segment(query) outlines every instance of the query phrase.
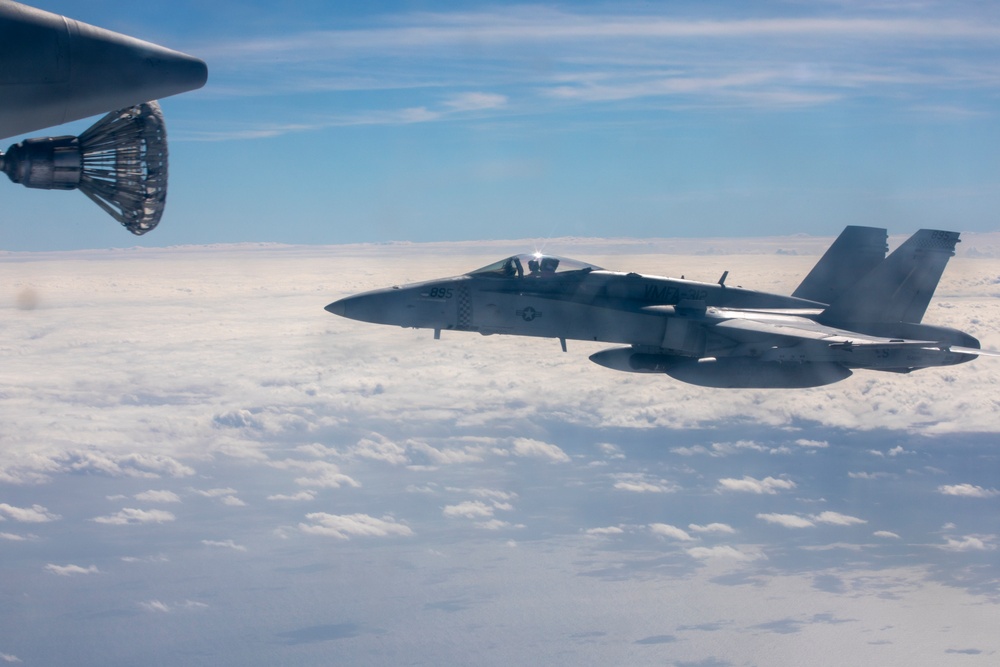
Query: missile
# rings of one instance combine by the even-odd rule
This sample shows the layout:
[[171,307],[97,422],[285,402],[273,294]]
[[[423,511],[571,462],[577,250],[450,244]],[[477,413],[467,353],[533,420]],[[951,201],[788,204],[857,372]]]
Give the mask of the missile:
[[666,373],[671,368],[691,358],[673,355],[640,353],[627,346],[622,348],[612,348],[595,353],[588,358],[592,361],[607,368],[618,371],[642,373]]

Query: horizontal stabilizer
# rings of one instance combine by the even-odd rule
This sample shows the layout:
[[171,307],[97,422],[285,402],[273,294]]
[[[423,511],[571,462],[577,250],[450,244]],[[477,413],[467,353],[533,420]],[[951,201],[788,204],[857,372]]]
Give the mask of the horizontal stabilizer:
[[965,354],[981,356],[996,357],[1000,357],[1000,351],[994,350],[985,350],[977,348],[962,347],[956,346],[951,346],[946,349],[952,352],[960,354]]
[[[867,347],[895,348],[908,347],[932,347],[938,344],[933,340],[890,338],[835,328],[818,323],[806,318],[785,317],[766,320],[749,317],[735,317],[720,321],[714,325],[717,331],[736,340],[744,340],[746,336],[740,336],[741,331],[759,337],[778,336],[795,341],[815,341],[824,343],[830,347],[841,347],[846,348],[862,346]],[[721,311],[726,315],[733,314],[729,311]]]

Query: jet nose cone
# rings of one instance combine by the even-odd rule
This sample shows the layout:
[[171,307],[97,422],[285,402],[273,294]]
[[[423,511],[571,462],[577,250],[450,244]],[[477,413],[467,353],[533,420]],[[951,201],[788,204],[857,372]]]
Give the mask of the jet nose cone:
[[338,315],[343,317],[346,316],[346,303],[347,299],[342,299],[331,303],[325,307],[325,310],[333,314]]

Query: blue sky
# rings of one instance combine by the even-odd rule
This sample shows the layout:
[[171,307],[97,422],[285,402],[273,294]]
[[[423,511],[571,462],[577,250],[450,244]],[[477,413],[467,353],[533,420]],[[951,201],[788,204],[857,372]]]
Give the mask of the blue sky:
[[245,242],[322,243],[487,239],[547,236],[744,236],[805,233],[834,236],[845,224],[873,224],[901,233],[922,227],[991,232],[1000,206],[1000,127],[998,121],[1000,10],[981,2],[590,3],[501,5],[484,3],[168,2],[48,2],[43,8],[192,53],[210,65],[205,89],[163,101],[171,143],[171,190],[162,227],[138,241],[124,233],[77,193],[38,193],[4,184],[1,247],[10,250]]

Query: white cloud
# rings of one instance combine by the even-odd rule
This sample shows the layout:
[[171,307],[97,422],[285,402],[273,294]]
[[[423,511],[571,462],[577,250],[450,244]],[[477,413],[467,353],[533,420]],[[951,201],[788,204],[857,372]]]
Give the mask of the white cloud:
[[705,525],[689,524],[689,529],[695,532],[702,533],[716,533],[733,534],[736,532],[730,525],[723,523],[712,523]]
[[899,539],[900,537],[899,535],[890,531],[881,530],[873,532],[873,535],[877,537],[892,539]]
[[321,458],[339,455],[339,451],[335,448],[326,446],[319,443],[312,443],[295,447],[293,451],[312,456],[315,458]]
[[466,501],[453,505],[448,505],[443,508],[442,515],[448,518],[463,518],[472,519],[493,517],[495,510],[510,511],[514,509],[510,503],[500,499],[514,498],[517,494],[510,494],[484,489],[476,489],[472,491],[481,497],[496,498],[488,504],[479,500]]
[[692,456],[702,454],[718,456],[702,445],[696,445],[691,447],[682,447],[672,448],[670,452],[683,456]]
[[385,462],[394,465],[404,465],[409,462],[405,448],[380,436],[376,438],[362,438],[355,446],[349,450],[351,455]]
[[996,549],[996,545],[990,543],[981,536],[964,536],[960,539],[947,537],[944,545],[939,546],[944,550],[957,552],[976,551],[992,551]]
[[[670,452],[684,456],[705,455],[714,458],[726,457],[746,452],[755,452],[776,455],[793,453],[791,449],[785,445],[777,446],[766,445],[752,440],[739,440],[728,442],[714,442],[708,447],[701,445],[696,445],[689,447],[682,447],[672,448]],[[799,441],[799,445],[805,441]]]
[[88,567],[84,567],[72,564],[63,566],[56,565],[50,563],[45,566],[45,570],[61,576],[68,576],[82,574],[97,574],[101,572],[96,566],[92,565]]
[[132,496],[137,500],[145,502],[162,503],[177,503],[181,502],[180,497],[174,492],[163,490],[150,490],[148,491],[139,493]]
[[445,517],[452,518],[466,518],[491,517],[494,513],[494,507],[476,499],[475,501],[467,501],[454,505],[449,505],[444,507],[442,512]]
[[23,661],[15,655],[0,652],[0,661],[8,663],[20,663]]
[[[730,633],[691,633],[690,650],[676,660],[699,660],[698,655],[716,655],[719,660],[738,661],[724,639],[741,634],[782,650],[796,648],[791,636],[761,637],[761,632],[746,629],[771,618],[807,618],[816,611],[815,601],[829,596],[816,588],[813,577],[830,574],[844,581],[845,588],[859,593],[836,600],[838,616],[859,617],[854,628],[873,632],[898,620],[921,616],[912,613],[940,590],[934,569],[939,565],[929,552],[946,553],[903,541],[895,533],[876,533],[876,539],[885,538],[880,549],[845,552],[846,559],[798,549],[784,538],[793,535],[787,531],[778,531],[755,512],[788,511],[776,523],[801,522],[844,533],[838,522],[821,523],[826,507],[839,507],[842,511],[855,511],[849,488],[861,485],[871,497],[863,530],[867,535],[875,527],[903,525],[884,512],[898,487],[900,504],[919,499],[920,490],[933,492],[941,481],[962,480],[954,458],[944,454],[945,447],[920,446],[919,466],[932,462],[948,469],[948,475],[934,478],[934,484],[911,484],[893,476],[876,485],[844,480],[848,470],[897,469],[900,459],[876,459],[864,453],[865,447],[889,448],[906,436],[895,434],[888,441],[879,433],[857,434],[858,447],[839,447],[835,457],[831,449],[811,448],[822,461],[823,480],[803,473],[790,457],[781,466],[758,467],[769,454],[755,446],[782,441],[801,456],[806,455],[792,443],[805,431],[810,438],[833,432],[825,428],[842,417],[883,425],[894,416],[877,408],[877,401],[909,414],[923,414],[911,408],[910,398],[925,391],[949,399],[933,380],[943,372],[937,368],[908,376],[876,376],[872,385],[861,371],[850,381],[822,389],[794,392],[795,400],[788,401],[791,392],[734,392],[724,402],[705,399],[714,393],[658,377],[605,372],[587,365],[588,347],[581,342],[566,355],[553,354],[546,341],[445,333],[443,345],[430,343],[431,333],[363,325],[319,314],[317,318],[300,315],[335,297],[326,293],[367,288],[363,281],[387,285],[397,281],[396,275],[385,280],[385,270],[372,263],[370,276],[357,269],[370,264],[360,261],[342,265],[325,257],[318,269],[286,272],[278,253],[267,252],[278,270],[261,274],[258,290],[252,280],[242,278],[241,291],[261,293],[260,298],[240,298],[241,293],[208,281],[199,288],[197,281],[169,280],[171,288],[203,290],[213,296],[206,302],[191,299],[196,308],[200,304],[218,304],[203,327],[185,320],[184,327],[147,340],[140,358],[122,360],[127,369],[124,385],[153,385],[151,378],[162,376],[165,390],[182,399],[162,407],[152,402],[141,407],[141,422],[129,423],[129,415],[137,406],[111,403],[97,409],[91,404],[78,409],[72,403],[116,394],[114,380],[74,390],[71,401],[60,402],[59,384],[70,388],[78,377],[117,373],[115,363],[102,368],[102,374],[80,371],[97,367],[132,347],[120,343],[127,338],[121,331],[114,334],[105,348],[75,322],[85,310],[69,306],[52,314],[60,319],[75,321],[71,331],[64,335],[75,346],[78,369],[37,388],[38,399],[8,398],[32,374],[6,368],[1,394],[26,438],[46,449],[45,456],[50,461],[59,446],[79,447],[80,442],[107,442],[116,449],[116,462],[127,447],[156,447],[198,470],[198,482],[186,481],[175,488],[189,511],[193,502],[202,508],[197,512],[178,513],[178,525],[154,530],[138,548],[153,553],[174,549],[187,535],[188,555],[220,566],[242,556],[227,545],[226,519],[236,511],[222,506],[220,500],[236,496],[310,502],[308,509],[299,505],[262,507],[237,512],[241,524],[253,520],[252,512],[260,512],[262,535],[273,537],[281,531],[290,540],[275,546],[278,540],[243,541],[260,557],[268,550],[292,548],[304,563],[323,561],[323,553],[353,537],[352,552],[362,549],[355,570],[357,582],[338,581],[336,577],[309,577],[311,581],[323,581],[332,594],[325,599],[338,599],[337,592],[347,597],[364,585],[373,610],[412,600],[385,579],[384,567],[398,560],[384,542],[365,546],[357,535],[386,535],[388,540],[401,535],[419,533],[419,543],[407,540],[405,559],[421,568],[432,558],[424,553],[433,548],[441,552],[429,569],[446,573],[442,584],[428,580],[421,601],[448,599],[455,591],[469,600],[505,600],[504,586],[514,586],[507,594],[543,580],[545,591],[553,593],[552,603],[580,615],[573,623],[581,627],[592,625],[592,611],[562,604],[569,599],[585,599],[593,585],[607,587],[609,596],[636,593],[634,605],[640,615],[663,602],[640,585],[649,571],[649,550],[635,548],[645,541],[655,545],[651,520],[678,520],[662,546],[676,558],[697,559],[714,567],[697,567],[694,560],[680,561],[689,570],[663,579],[664,592],[698,591],[705,594],[698,619],[659,619],[674,626],[720,618],[732,619]],[[181,610],[177,598],[163,597],[163,586],[184,572],[177,557],[168,568],[156,563],[130,565],[107,558],[141,587],[103,586],[114,577],[104,575],[84,580],[86,587],[100,579],[103,600],[118,600],[116,608],[138,610],[136,601],[160,598],[164,606],[176,613]],[[462,461],[453,468],[413,471],[350,457],[350,448],[362,434],[381,429],[394,442],[405,447],[407,458],[443,464],[449,452]],[[682,418],[699,424],[718,415],[716,436],[740,456],[740,459],[682,459],[655,455],[676,443],[699,434],[677,434],[669,428],[683,424]],[[219,429],[207,424],[216,405],[270,406],[276,412],[297,413],[307,423],[289,423],[288,428],[245,433],[251,429]],[[979,561],[988,561],[996,552],[986,548],[998,542],[981,534],[962,537],[966,532],[985,531],[984,512],[990,502],[966,501],[972,514],[963,513],[961,532],[948,530],[926,542],[937,542],[936,547],[966,550]],[[758,545],[768,553],[785,550],[788,556],[765,571],[743,572],[754,585],[722,586],[700,577],[698,571],[729,566],[758,555],[751,546],[717,544],[731,541],[733,526],[739,526],[740,541]],[[519,564],[545,577],[475,577],[479,564],[493,562],[516,527],[501,519],[531,517],[531,531],[523,530],[522,558],[503,565],[504,571]],[[548,459],[520,460],[496,458],[513,453],[512,427],[541,441],[559,443],[581,465],[542,466]],[[168,488],[168,485],[144,480],[101,479],[90,495],[97,508],[83,514],[83,518],[112,513],[114,506],[159,507],[151,502],[108,502],[101,499],[124,490],[128,499],[139,490]],[[718,496],[706,503],[705,490],[715,488],[721,475],[765,474],[764,480],[748,478],[763,488],[767,483],[767,468],[780,480],[799,483],[793,492],[774,488],[779,495],[748,493]],[[29,506],[36,501],[67,515],[67,490],[90,487],[96,482],[84,474],[68,480],[65,486],[60,478],[45,488],[15,489],[17,495],[1,499]],[[73,552],[57,525],[45,524],[45,538],[39,545],[7,542],[9,551],[47,549],[48,557],[35,560],[36,574],[47,561],[65,564]],[[957,383],[973,385],[963,399],[977,406],[976,397],[988,384],[995,395],[996,370],[989,370],[984,362],[945,369]],[[270,467],[265,461],[240,461],[236,466],[216,449],[219,439],[232,439],[228,447],[259,447],[277,460],[292,455],[304,463]],[[43,322],[23,326],[32,332],[51,332],[39,339],[22,340],[5,328],[5,340],[12,340],[31,362],[22,364],[37,375],[38,359],[28,353],[59,335],[59,329]],[[449,273],[453,264],[441,263],[440,255],[431,262],[417,248],[406,261],[394,264],[417,278]],[[297,487],[291,480],[296,477],[318,479],[331,472],[365,484],[364,492],[352,491],[341,479],[339,492],[318,486]],[[616,450],[593,445],[594,439],[621,433],[629,459],[612,458],[604,470],[586,470],[587,460],[618,456]],[[925,534],[937,528],[941,515],[918,513],[909,518],[906,536]],[[871,645],[851,641],[857,634],[839,625],[831,636],[857,648],[856,664],[872,662]],[[944,609],[961,608],[978,594],[962,590],[962,585],[945,587]],[[819,425],[780,431],[814,404],[824,406]],[[165,346],[173,337],[204,339],[209,352],[188,356],[174,345]],[[356,391],[359,376],[366,382],[385,380],[385,394],[369,395]],[[28,460],[28,447],[15,451],[4,445],[2,455],[5,467]],[[227,571],[224,576],[249,590],[256,572]],[[47,367],[64,368],[75,356],[53,350]],[[763,425],[741,428],[732,416],[762,414]],[[322,513],[303,518],[308,510],[323,509],[345,515],[342,521],[321,521]],[[692,636],[712,634],[724,653],[706,653],[706,642]],[[106,275],[130,275],[128,267],[113,266],[108,270],[96,259],[92,264]],[[307,470],[303,465],[325,456],[341,465]],[[424,454],[407,437],[427,437],[435,454]],[[792,503],[790,495],[817,498],[824,493],[829,500],[823,504]],[[114,322],[125,310],[93,308],[102,313],[101,320]],[[666,497],[662,492],[674,483],[663,479],[681,479],[680,496]],[[538,374],[565,379],[546,384],[550,391],[538,392]],[[233,357],[268,358],[267,365],[233,363]],[[190,437],[171,431],[165,442],[155,435],[179,423]],[[211,502],[185,488],[191,484],[216,486],[204,494]],[[339,449],[306,446],[293,455],[300,443],[337,442]],[[136,262],[135,277],[157,267],[157,262]],[[396,636],[393,615],[384,616],[388,633],[379,641]],[[206,386],[193,388],[175,378],[197,376]],[[641,493],[612,490],[614,483],[635,484]],[[160,282],[155,272],[149,280],[128,278],[138,287]],[[244,311],[243,319],[228,319],[226,305],[233,298],[232,312]],[[406,509],[405,520],[384,517],[385,511]],[[469,638],[475,647],[490,639],[473,631]],[[451,522],[441,514],[446,505],[461,518]],[[356,357],[362,366],[344,372],[344,362]],[[142,317],[167,323],[157,308]],[[559,620],[540,617],[539,632]],[[234,257],[219,251],[202,251],[204,257]],[[350,512],[367,512],[368,521],[352,519]],[[67,305],[82,295],[71,290],[65,297]],[[464,501],[486,508],[480,517]],[[240,261],[219,263],[237,267],[242,276],[244,270]],[[221,344],[210,336],[218,328],[223,335]],[[74,582],[49,576],[52,585]],[[214,537],[214,545],[198,543],[204,536]],[[170,257],[170,252],[148,249],[153,255]],[[660,255],[644,261],[667,265]],[[220,637],[224,639],[231,627],[220,625]],[[92,354],[81,355],[79,345],[88,345]],[[54,436],[50,422],[66,430]],[[53,411],[31,422],[38,410]],[[274,319],[276,332],[269,332],[266,321]],[[683,524],[683,520],[705,520],[706,524]],[[194,261],[208,270],[215,262]],[[171,298],[162,304],[171,308],[179,302]],[[87,425],[93,420],[101,420],[99,430]],[[88,511],[86,506],[75,508],[75,516]],[[516,505],[518,516],[502,508]],[[442,540],[442,530],[458,540]],[[159,372],[145,375],[144,364]],[[928,423],[940,418],[939,414],[925,416]],[[112,529],[86,524],[102,533]],[[44,310],[32,311],[32,317],[45,316]],[[755,443],[738,449],[733,442]],[[975,629],[966,629],[964,637],[975,636]],[[44,274],[51,265],[38,261]],[[973,420],[979,408],[966,411]],[[718,276],[712,263],[705,270]],[[528,476],[525,463],[536,467]],[[232,332],[241,332],[238,346]],[[25,527],[9,521],[4,527]],[[821,536],[820,528],[805,532]],[[910,629],[916,634],[931,626]],[[746,430],[746,441],[735,440]],[[612,476],[606,473],[624,472],[627,476]],[[269,350],[257,357],[254,349]],[[474,434],[483,440],[462,439]],[[300,257],[304,250],[287,251]],[[171,372],[163,373],[168,358]],[[122,299],[121,292],[107,298]],[[870,395],[883,391],[873,402]]]
[[944,495],[948,495],[977,498],[990,498],[1000,496],[1000,491],[993,489],[988,489],[967,483],[953,485],[943,485],[938,487],[938,492]]
[[201,609],[206,609],[210,606],[208,604],[196,601],[188,600],[184,600],[179,606],[185,609],[190,609],[194,610]]
[[206,546],[214,547],[227,548],[244,552],[248,549],[245,546],[237,544],[231,539],[222,541],[212,540],[202,540],[201,543]]
[[44,523],[60,519],[60,516],[50,512],[43,506],[36,504],[29,508],[23,508],[17,507],[4,503],[0,503],[0,520],[3,520],[3,514],[15,521],[26,523]]
[[656,479],[650,480],[644,473],[617,473],[611,476],[616,481],[612,488],[637,493],[671,493],[675,492],[680,488],[664,479]]
[[619,446],[612,443],[598,443],[597,447],[602,454],[611,459],[624,459],[625,455]]
[[[465,491],[475,496],[490,499],[494,501],[507,501],[516,499],[518,497],[516,493],[500,491],[498,490],[483,488],[472,488]],[[462,490],[449,487],[447,490],[452,491],[460,491]]]
[[475,445],[459,447],[436,448],[424,442],[416,441],[410,441],[407,446],[415,452],[423,453],[434,463],[440,465],[452,465],[478,462],[484,460],[486,453],[485,447]]
[[811,519],[817,522],[843,526],[862,524],[868,523],[867,521],[859,518],[842,514],[837,512],[829,511],[825,511],[817,515],[810,515]]
[[532,439],[524,438],[519,438],[513,441],[513,452],[515,456],[541,458],[560,463],[569,462],[570,458],[562,449],[555,445]]
[[[294,459],[286,459],[281,461],[270,461],[269,465],[278,469],[300,470],[305,471],[306,475],[295,479],[295,483],[307,487],[332,488],[339,488],[344,485],[360,488],[361,484],[349,476],[342,473],[336,464],[320,460],[306,461]],[[235,493],[234,489],[229,492]]]
[[796,515],[773,513],[759,513],[755,517],[769,523],[776,524],[788,528],[805,528],[814,526],[813,522],[805,518]]
[[145,510],[133,508],[125,508],[112,515],[97,517],[91,520],[97,523],[116,525],[131,525],[149,523],[160,523],[171,522],[176,519],[175,515],[167,511],[154,509],[152,510]]
[[308,534],[329,536],[345,540],[355,537],[412,536],[414,532],[406,525],[389,516],[384,516],[380,519],[365,514],[335,515],[320,512],[307,514],[306,519],[313,523],[299,523],[299,529]]
[[78,472],[93,472],[115,477],[159,478],[163,476],[176,477],[183,477],[195,475],[194,469],[169,456],[138,453],[119,454],[91,449],[87,450],[74,449],[66,452],[60,459],[60,463],[67,470]]
[[696,539],[682,529],[669,524],[659,523],[651,523],[648,527],[653,534],[681,541],[692,541]]
[[492,531],[508,528],[524,528],[524,524],[514,524],[494,518],[489,520],[475,523],[474,525],[478,528],[486,530],[494,530]]
[[200,490],[193,490],[199,495],[210,498],[218,498],[236,494],[236,490],[232,488],[212,488],[214,489]]
[[849,478],[854,479],[876,480],[890,477],[891,473],[881,472],[875,472],[871,473],[862,471],[860,472],[849,472],[848,474]]
[[208,605],[204,603],[190,600],[185,600],[181,602],[170,605],[157,599],[139,602],[138,606],[144,610],[153,613],[172,613],[176,610],[186,611],[193,611],[207,609]]
[[745,492],[757,494],[776,494],[778,490],[787,490],[796,488],[796,484],[789,480],[771,477],[767,477],[763,480],[759,480],[745,475],[742,479],[725,478],[719,480],[719,485],[722,489],[730,491]]
[[0,539],[19,542],[22,541],[26,541],[30,538],[24,536],[6,532],[0,532]]
[[822,440],[818,440],[804,439],[795,440],[795,444],[801,447],[820,449],[829,447],[829,442]]
[[294,494],[275,494],[267,496],[267,500],[276,501],[306,501],[315,500],[316,492],[312,490],[305,490]]
[[128,563],[152,563],[169,562],[169,558],[161,553],[157,555],[144,557],[124,556],[120,557],[122,561]]
[[758,551],[743,551],[734,547],[726,545],[721,545],[713,547],[692,547],[687,549],[687,553],[694,558],[704,560],[711,560],[716,559],[721,560],[750,561],[766,559],[765,555]]
[[665,493],[671,491],[670,487],[664,485],[652,483],[640,480],[625,480],[614,483],[615,489],[639,493]]

